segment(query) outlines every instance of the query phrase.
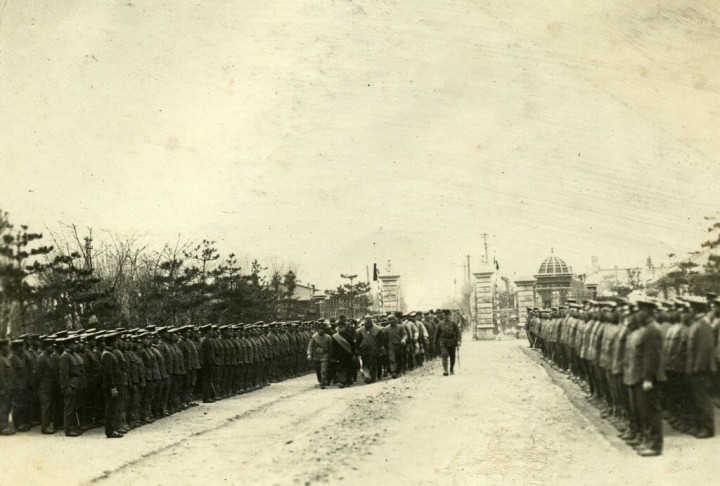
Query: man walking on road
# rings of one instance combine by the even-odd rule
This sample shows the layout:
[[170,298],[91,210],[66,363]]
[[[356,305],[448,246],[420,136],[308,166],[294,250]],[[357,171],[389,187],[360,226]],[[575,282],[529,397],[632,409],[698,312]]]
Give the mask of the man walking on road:
[[365,320],[364,326],[360,329],[359,336],[358,349],[362,359],[363,372],[364,378],[366,383],[374,383],[378,379],[380,363],[380,358],[382,343],[382,329],[374,324],[372,318],[368,316]]
[[314,361],[315,365],[316,373],[321,389],[325,389],[325,387],[328,383],[328,364],[330,357],[332,345],[332,338],[326,334],[326,326],[322,322],[317,328],[317,332],[312,336],[308,344],[307,353],[307,360]]
[[449,370],[450,374],[454,374],[454,368],[456,356],[456,349],[461,346],[462,336],[459,326],[454,322],[450,318],[451,311],[447,309],[443,311],[443,321],[441,321],[436,332],[435,341],[439,346],[443,367],[443,375],[448,377],[448,356],[450,361],[450,365]]

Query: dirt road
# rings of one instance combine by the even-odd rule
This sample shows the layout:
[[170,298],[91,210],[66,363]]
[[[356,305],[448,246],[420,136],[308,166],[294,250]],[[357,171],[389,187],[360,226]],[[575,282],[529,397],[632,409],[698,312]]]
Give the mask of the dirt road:
[[438,361],[399,379],[344,389],[318,389],[312,376],[286,381],[255,393],[200,406],[134,431],[121,440],[106,440],[98,429],[75,440],[59,436],[19,435],[0,441],[3,460],[3,484],[35,484],[50,481],[66,484],[270,484],[477,484],[678,484],[682,479],[697,484],[710,484],[717,439],[705,441],[670,435],[666,439],[666,453],[660,458],[642,459],[620,442],[568,381],[539,362],[534,353],[523,349],[523,341],[510,340],[499,342],[467,342],[462,349],[462,361],[455,376],[443,377]]

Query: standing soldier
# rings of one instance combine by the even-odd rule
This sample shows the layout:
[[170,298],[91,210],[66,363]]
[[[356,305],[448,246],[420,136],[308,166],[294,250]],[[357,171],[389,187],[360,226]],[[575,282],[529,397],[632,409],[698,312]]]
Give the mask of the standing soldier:
[[127,361],[121,347],[125,346],[119,335],[116,339],[116,345],[111,350],[116,357],[118,362],[118,370],[116,385],[118,392],[118,404],[116,408],[117,415],[115,421],[118,431],[122,433],[130,432],[126,422],[126,411],[128,391],[128,370]]
[[139,354],[143,362],[145,370],[145,380],[146,386],[141,405],[141,421],[146,424],[154,422],[152,409],[153,407],[153,402],[157,392],[157,385],[161,377],[157,359],[151,348],[148,332],[140,334],[141,344],[139,350]]
[[78,430],[79,424],[77,418],[77,397],[80,387],[80,379],[78,365],[71,349],[74,337],[61,338],[65,346],[59,361],[59,371],[60,385],[64,402],[64,415],[63,419],[65,432],[65,436],[74,437],[81,435]]
[[213,403],[215,400],[212,385],[212,377],[214,362],[214,353],[211,332],[211,327],[209,324],[201,327],[203,334],[200,345],[200,358],[202,366],[202,387],[203,403]]
[[100,362],[102,373],[102,389],[105,402],[104,421],[105,433],[107,438],[121,438],[124,436],[118,431],[119,425],[117,421],[119,415],[118,411],[119,403],[119,387],[120,383],[123,379],[119,365],[118,357],[114,352],[117,340],[117,334],[113,332],[103,335],[104,344],[101,344],[102,350]]
[[40,404],[41,422],[41,432],[44,434],[54,434],[55,431],[52,422],[52,418],[53,405],[52,401],[53,389],[55,385],[60,371],[55,366],[51,357],[53,350],[54,339],[50,338],[43,339],[44,348],[37,360],[37,364],[36,369]]
[[628,441],[629,444],[636,445],[638,454],[644,457],[661,455],[663,446],[663,437],[659,390],[659,383],[665,379],[661,363],[662,336],[659,328],[654,318],[655,302],[648,300],[639,300],[636,316],[638,327],[630,336],[627,342],[627,360],[628,364],[625,375],[625,383],[632,387],[633,399],[636,410],[640,436],[638,440]]
[[443,310],[443,320],[438,327],[435,338],[435,340],[439,347],[441,353],[443,368],[443,376],[448,376],[448,357],[450,361],[450,366],[449,370],[450,374],[454,374],[454,368],[456,356],[456,349],[461,346],[462,336],[460,329],[456,323],[450,320],[451,310]]
[[611,364],[612,385],[615,389],[620,405],[618,421],[614,424],[621,434],[625,434],[628,430],[627,422],[630,411],[630,407],[629,398],[626,389],[623,384],[623,374],[625,358],[625,353],[627,338],[629,331],[627,323],[629,318],[629,301],[624,301],[620,300],[618,304],[622,304],[616,311],[616,317],[618,324],[618,329],[615,346],[613,353]]
[[86,390],[84,415],[88,427],[95,427],[99,407],[102,402],[102,398],[100,385],[101,377],[101,369],[98,355],[95,350],[95,333],[86,333],[85,336],[86,341],[80,354],[82,355],[85,361],[88,386]]
[[713,339],[715,352],[715,357],[716,371],[712,377],[712,398],[716,406],[720,407],[720,297],[714,297],[711,302],[712,307],[708,316],[713,335]]
[[10,399],[13,421],[16,430],[23,432],[29,430],[28,411],[29,404],[27,402],[29,381],[28,376],[27,365],[24,358],[23,341],[18,339],[11,342],[11,353],[9,358],[9,362],[11,371],[10,376],[12,377]]
[[160,376],[155,385],[156,390],[155,391],[153,401],[153,416],[156,420],[168,415],[169,414],[165,407],[166,402],[162,401],[166,398],[166,392],[169,385],[169,374],[166,367],[165,356],[160,348],[160,341],[156,333],[152,337],[152,345],[150,348],[156,359]]
[[706,308],[705,299],[698,297],[690,297],[686,299],[691,306],[692,317],[690,319],[691,324],[688,329],[687,376],[688,374],[693,406],[692,421],[690,433],[698,438],[708,438],[714,436],[714,408],[709,393],[712,375],[716,372],[714,357],[712,329],[708,319],[702,314]]
[[687,407],[681,406],[689,393],[687,375],[687,343],[688,327],[684,321],[681,310],[686,308],[687,303],[677,300],[674,304],[675,309],[669,316],[671,323],[665,334],[663,345],[663,351],[662,360],[667,379],[665,386],[666,397],[664,401],[666,405],[666,411],[670,416],[668,423],[674,428],[687,433],[690,429],[690,422]]
[[0,339],[0,435],[12,435],[16,432],[10,427],[9,418],[11,407],[10,397],[11,391],[11,380],[9,356],[10,356],[9,347],[9,343],[7,339]]
[[195,390],[197,379],[197,372],[201,369],[198,349],[195,343],[191,337],[192,333],[192,326],[188,325],[181,329],[185,346],[189,356],[187,373],[186,392],[185,402],[190,406],[196,406],[197,404],[193,402],[195,395]]

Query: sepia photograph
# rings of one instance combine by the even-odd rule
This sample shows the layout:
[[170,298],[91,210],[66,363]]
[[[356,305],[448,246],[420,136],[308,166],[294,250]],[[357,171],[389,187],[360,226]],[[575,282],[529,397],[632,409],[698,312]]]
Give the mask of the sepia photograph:
[[720,2],[709,0],[603,0],[582,2],[514,0],[0,0],[0,485],[505,486],[701,486],[718,484],[720,386]]

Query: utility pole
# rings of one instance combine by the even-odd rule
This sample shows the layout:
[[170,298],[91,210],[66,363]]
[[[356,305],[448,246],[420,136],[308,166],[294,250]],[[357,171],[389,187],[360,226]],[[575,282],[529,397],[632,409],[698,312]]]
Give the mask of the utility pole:
[[467,278],[468,282],[471,281],[471,277],[470,262],[470,254],[466,255],[467,261]]
[[353,280],[358,277],[356,276],[358,275],[341,274],[341,278],[345,278],[350,280],[350,302],[351,318],[354,318],[354,304],[355,290],[353,286]]
[[93,271],[92,250],[92,233],[90,233],[90,236],[84,238],[85,244],[85,269],[89,271]]
[[480,235],[483,238],[484,242],[485,259],[485,263],[487,264],[489,263],[488,258],[488,248],[487,239],[490,235],[488,233],[484,233]]

